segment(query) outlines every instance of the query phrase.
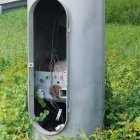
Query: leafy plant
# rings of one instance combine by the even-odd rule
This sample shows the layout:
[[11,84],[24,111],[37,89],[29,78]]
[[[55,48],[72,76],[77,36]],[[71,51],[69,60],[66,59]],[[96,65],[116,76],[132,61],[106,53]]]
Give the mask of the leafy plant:
[[49,111],[48,110],[44,110],[44,112],[41,112],[39,116],[34,118],[34,120],[40,122],[44,120],[49,113]]

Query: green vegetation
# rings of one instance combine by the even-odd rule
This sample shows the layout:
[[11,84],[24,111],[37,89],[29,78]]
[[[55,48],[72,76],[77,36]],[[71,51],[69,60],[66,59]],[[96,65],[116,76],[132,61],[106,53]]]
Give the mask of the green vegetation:
[[106,0],[106,23],[116,23],[127,24],[131,24],[129,23],[137,25],[140,24],[140,1],[138,0]]
[[[136,140],[140,139],[140,60],[140,38],[139,40],[140,32],[140,26],[137,25],[140,24],[140,0],[118,0],[116,1],[106,0],[107,4],[106,9],[106,19],[108,23],[112,23],[106,25],[106,92],[106,96],[105,109],[106,109],[104,121],[105,123],[104,129],[102,132],[98,129],[88,138],[83,134],[79,134],[79,140],[99,139],[108,140]],[[29,140],[29,134],[31,129],[31,125],[28,117],[27,104],[27,35],[26,37],[27,28],[26,9],[21,9],[8,12],[0,16],[0,140]],[[68,140],[68,138],[61,137],[60,140]],[[41,114],[42,120],[45,115]],[[117,24],[121,22],[121,25]],[[69,139],[73,140],[73,138]],[[134,25],[131,24],[138,24]]]
[[27,109],[27,41],[26,32],[27,26],[26,9],[20,9],[22,10],[17,10],[6,13],[0,16],[0,140],[28,140],[29,138],[30,126]]
[[113,50],[113,51],[115,50],[119,52],[119,53],[123,58],[131,60],[133,58],[137,57],[140,53],[140,26],[128,25],[121,25],[107,24],[106,27],[106,51],[108,54],[108,51]]
[[107,25],[106,32],[106,102],[105,125],[105,129],[106,129],[103,133],[103,135],[104,139],[117,140],[121,139],[124,140],[129,139],[133,140],[139,139],[140,133],[140,105],[139,107],[140,101],[140,60],[140,41],[139,37],[140,31],[140,26],[124,25]]

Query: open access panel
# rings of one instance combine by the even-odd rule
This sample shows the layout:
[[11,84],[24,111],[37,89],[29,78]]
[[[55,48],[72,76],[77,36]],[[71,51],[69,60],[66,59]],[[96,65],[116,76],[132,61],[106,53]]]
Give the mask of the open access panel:
[[[67,119],[67,100],[68,96],[67,87],[67,79],[68,75],[67,70],[67,15],[65,10],[63,6],[56,0],[40,0],[36,5],[34,9],[33,25],[34,35],[34,46],[33,50],[34,62],[34,86],[33,84],[34,90],[34,109],[35,119],[38,126],[45,129],[48,135],[55,134],[59,132],[65,127]],[[49,113],[43,116],[43,114],[47,110]],[[42,116],[41,121],[38,119]]]
[[80,0],[28,0],[29,38],[29,102],[29,111],[30,117],[33,121],[33,125],[36,131],[47,138],[54,139],[61,135],[68,137],[76,137],[79,132],[84,131],[86,135],[90,135],[97,127],[100,128],[103,126],[104,102],[104,0]]

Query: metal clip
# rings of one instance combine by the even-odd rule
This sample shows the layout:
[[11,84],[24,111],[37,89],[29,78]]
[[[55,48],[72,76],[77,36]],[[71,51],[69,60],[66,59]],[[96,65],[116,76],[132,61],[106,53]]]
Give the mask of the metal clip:
[[29,68],[34,67],[34,63],[29,63],[28,66]]

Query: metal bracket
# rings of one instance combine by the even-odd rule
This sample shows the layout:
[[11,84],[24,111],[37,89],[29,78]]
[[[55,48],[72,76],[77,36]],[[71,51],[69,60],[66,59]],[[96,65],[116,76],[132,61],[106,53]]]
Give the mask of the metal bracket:
[[29,69],[30,68],[34,67],[34,63],[31,63],[31,61],[28,65]]

